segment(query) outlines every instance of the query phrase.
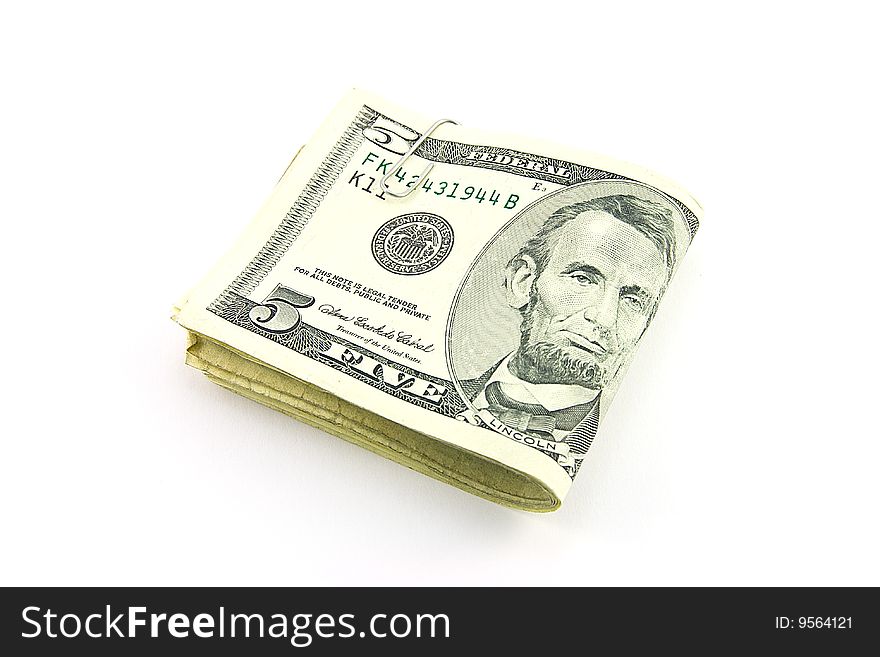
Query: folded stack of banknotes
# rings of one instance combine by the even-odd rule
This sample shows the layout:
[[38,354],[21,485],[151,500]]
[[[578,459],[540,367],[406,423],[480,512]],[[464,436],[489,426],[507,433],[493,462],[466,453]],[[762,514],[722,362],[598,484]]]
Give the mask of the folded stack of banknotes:
[[702,209],[687,192],[648,171],[607,158],[525,138],[501,136],[422,116],[358,90],[348,94],[294,159],[266,203],[233,248],[174,308],[174,319],[189,331],[185,361],[224,387],[432,477],[502,505],[535,512],[557,510],[580,469],[631,358],[698,227]]

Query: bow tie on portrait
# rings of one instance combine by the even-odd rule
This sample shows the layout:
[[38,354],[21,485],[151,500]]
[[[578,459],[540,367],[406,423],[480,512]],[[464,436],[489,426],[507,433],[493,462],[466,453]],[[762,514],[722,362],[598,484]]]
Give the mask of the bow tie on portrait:
[[563,430],[569,432],[581,422],[593,407],[594,402],[589,402],[554,411],[551,411],[539,404],[526,403],[513,399],[505,393],[500,382],[494,381],[486,387],[485,396],[489,405],[488,410],[507,426],[543,438],[552,438],[553,430]]

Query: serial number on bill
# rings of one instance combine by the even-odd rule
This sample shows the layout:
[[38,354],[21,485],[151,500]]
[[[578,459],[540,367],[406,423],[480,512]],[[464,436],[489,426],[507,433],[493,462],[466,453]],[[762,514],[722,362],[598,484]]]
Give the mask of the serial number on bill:
[[[497,205],[507,210],[515,209],[520,198],[519,194],[503,192],[495,189],[488,189],[458,181],[450,181],[438,180],[401,170],[396,170],[391,179],[396,179],[401,186],[407,189],[416,188],[424,193],[448,199],[452,199]],[[394,161],[383,158],[371,152],[366,155],[361,165],[368,170],[355,170],[347,183],[385,200],[385,192],[378,182],[389,170]]]
[[852,629],[852,617],[819,616],[795,617],[779,616],[775,618],[775,625],[776,629]]

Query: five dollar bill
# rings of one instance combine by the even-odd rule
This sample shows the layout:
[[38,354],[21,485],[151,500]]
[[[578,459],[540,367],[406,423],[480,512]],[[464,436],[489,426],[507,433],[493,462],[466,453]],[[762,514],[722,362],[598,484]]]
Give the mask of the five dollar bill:
[[224,387],[456,487],[504,505],[530,511],[557,510],[580,469],[634,351],[698,228],[702,209],[686,191],[646,170],[606,158],[524,138],[494,135],[447,122],[430,129],[434,121],[361,91],[349,92],[292,163],[261,210],[234,247],[174,309],[174,319],[188,330],[187,362]]

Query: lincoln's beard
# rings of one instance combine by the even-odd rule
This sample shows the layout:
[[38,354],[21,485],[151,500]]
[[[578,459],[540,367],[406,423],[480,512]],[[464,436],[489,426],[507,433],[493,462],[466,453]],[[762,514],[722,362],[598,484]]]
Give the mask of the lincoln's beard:
[[523,343],[515,354],[512,363],[518,377],[533,384],[572,384],[594,389],[601,389],[605,383],[605,370],[599,363],[588,357],[583,357],[572,354],[569,350],[549,342],[539,342],[532,344]]
[[537,304],[537,292],[533,289],[530,301],[524,312],[524,318],[521,329],[521,343],[511,362],[511,367],[519,378],[534,384],[572,384],[598,390],[606,386],[619,369],[622,354],[620,350],[608,353],[605,359],[601,361],[594,355],[577,347],[557,344],[548,340],[530,343],[530,335],[533,327],[535,308]]

